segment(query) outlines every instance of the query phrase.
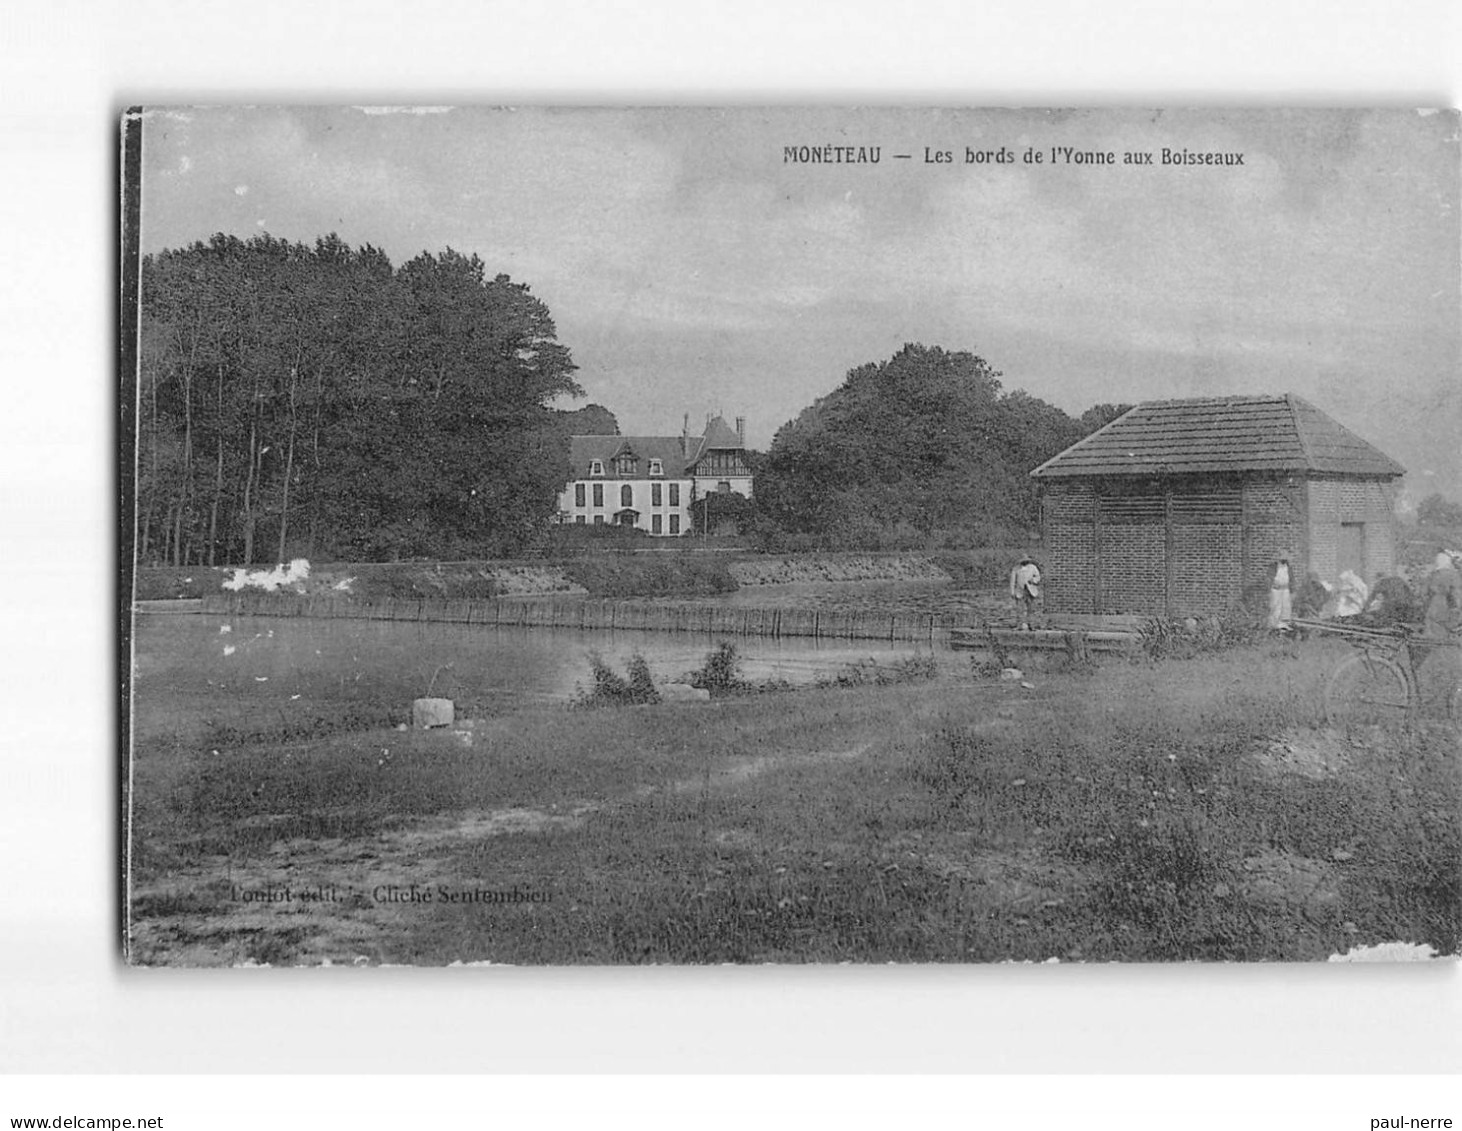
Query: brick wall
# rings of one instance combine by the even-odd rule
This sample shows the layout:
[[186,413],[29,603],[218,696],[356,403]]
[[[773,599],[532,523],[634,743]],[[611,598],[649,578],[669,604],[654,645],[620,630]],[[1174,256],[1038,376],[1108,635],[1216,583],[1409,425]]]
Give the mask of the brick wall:
[[1047,488],[1044,495],[1044,517],[1047,522],[1064,523],[1091,523],[1094,513],[1095,491],[1091,485],[1084,483],[1059,482]]
[[1102,533],[1101,560],[1101,613],[1163,613],[1165,608],[1166,570],[1165,531],[1162,524],[1149,522],[1104,526]]
[[[1171,591],[1167,558],[1169,540],[1164,522],[1150,513],[1164,486],[1123,490],[1102,506],[1099,555],[1094,521],[1098,507],[1097,489],[1090,483],[1059,483],[1047,485],[1043,513],[1046,542],[1047,609],[1057,613],[1172,613],[1176,615],[1220,613],[1252,593],[1267,593],[1270,566],[1281,552],[1300,555],[1301,486],[1278,479],[1257,478],[1244,481],[1196,481],[1165,485],[1175,492]],[[1239,519],[1245,515],[1249,522],[1247,537]],[[1143,503],[1143,492],[1153,498]]]
[[1043,500],[1044,555],[1043,572],[1045,609],[1052,612],[1095,613],[1094,590],[1096,567],[1093,519],[1095,492],[1087,483],[1055,483],[1046,489]]
[[1254,611],[1262,611],[1267,605],[1271,570],[1280,555],[1289,555],[1295,579],[1303,578],[1307,551],[1304,536],[1305,483],[1287,478],[1253,477],[1244,483],[1244,507],[1247,524],[1245,544],[1242,590],[1244,603]]
[[1264,522],[1285,524],[1297,521],[1302,513],[1303,498],[1301,484],[1283,479],[1263,477],[1251,477],[1243,483],[1244,508],[1251,522]]
[[1367,519],[1366,543],[1367,547],[1367,566],[1366,581],[1371,585],[1378,577],[1395,574],[1397,567],[1395,544],[1396,534],[1393,490],[1390,484],[1374,483],[1371,501],[1371,517]]
[[[1379,481],[1305,480],[1258,474],[1244,479],[1240,488],[1242,525],[1217,502],[1226,489],[1233,499],[1234,481],[1228,479],[1206,491],[1203,482],[1177,484],[1177,491],[1191,501],[1174,500],[1173,563],[1169,592],[1166,526],[1142,511],[1142,500],[1130,490],[1103,506],[1099,548],[1095,520],[1099,502],[1093,483],[1054,483],[1046,486],[1043,513],[1047,559],[1045,563],[1047,609],[1061,613],[1221,613],[1238,600],[1259,608],[1266,602],[1270,571],[1279,555],[1289,555],[1297,584],[1309,571],[1334,582],[1341,522],[1364,522],[1366,581],[1394,569],[1391,491]],[[1189,518],[1196,497],[1207,518]]]
[[1395,572],[1392,487],[1384,481],[1364,480],[1316,479],[1308,483],[1310,519],[1309,536],[1312,549],[1308,565],[1310,570],[1332,585],[1338,579],[1340,524],[1361,523],[1364,529],[1365,561],[1363,572],[1368,583],[1373,583],[1378,576]]
[[1096,611],[1094,600],[1096,573],[1096,561],[1093,524],[1055,523],[1047,527],[1043,568],[1045,607],[1049,612],[1092,613]]
[[1242,538],[1240,525],[1207,524],[1203,525],[1175,525],[1173,533],[1173,555],[1172,582],[1169,598],[1173,613],[1179,615],[1222,613],[1237,601],[1240,595]]
[[1309,512],[1309,542],[1308,571],[1333,584],[1338,575],[1338,552],[1340,509],[1340,484],[1332,480],[1312,480],[1307,484]]

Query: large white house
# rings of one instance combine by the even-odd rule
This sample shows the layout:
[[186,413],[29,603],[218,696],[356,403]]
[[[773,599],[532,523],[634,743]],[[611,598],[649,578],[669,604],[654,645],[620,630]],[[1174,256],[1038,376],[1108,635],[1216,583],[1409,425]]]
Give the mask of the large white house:
[[678,536],[692,530],[692,507],[710,492],[736,493],[752,498],[753,476],[745,457],[745,417],[738,417],[734,432],[721,416],[709,418],[702,436],[690,436],[688,416],[681,436],[574,436],[570,438],[571,476],[559,499],[558,522],[574,524],[634,526],[656,536]]

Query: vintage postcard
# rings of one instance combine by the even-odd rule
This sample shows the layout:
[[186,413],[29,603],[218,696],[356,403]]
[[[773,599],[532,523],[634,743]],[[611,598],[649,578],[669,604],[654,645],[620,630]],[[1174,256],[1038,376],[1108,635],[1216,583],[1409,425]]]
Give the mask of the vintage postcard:
[[124,948],[146,966],[1311,961],[1455,956],[1462,931],[1462,577],[1459,117],[1455,111],[737,109],[139,107],[121,122]]

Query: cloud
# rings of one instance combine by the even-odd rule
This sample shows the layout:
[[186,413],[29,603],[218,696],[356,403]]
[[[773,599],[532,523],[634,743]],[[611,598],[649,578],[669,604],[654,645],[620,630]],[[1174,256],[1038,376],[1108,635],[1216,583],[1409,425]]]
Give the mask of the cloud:
[[[1017,385],[1077,412],[1093,402],[1192,392],[1290,390],[1374,421],[1390,442],[1445,433],[1406,406],[1453,381],[1460,360],[1457,116],[1344,112],[959,112],[868,110],[495,110],[433,107],[223,108],[149,114],[144,123],[144,236],[148,250],[265,226],[283,238],[309,240],[329,232],[382,247],[397,261],[450,245],[526,282],[547,302],[594,398],[608,400],[627,427],[642,427],[697,396],[756,402],[752,428],[789,418],[857,364],[886,356],[909,339],[979,351]],[[876,144],[892,151],[1067,145],[1096,150],[1242,150],[1242,168],[932,165],[884,160],[878,167],[786,165],[782,147],[793,144]],[[1417,465],[1456,470],[1457,455],[1429,448]],[[1456,427],[1457,402],[1440,404]]]

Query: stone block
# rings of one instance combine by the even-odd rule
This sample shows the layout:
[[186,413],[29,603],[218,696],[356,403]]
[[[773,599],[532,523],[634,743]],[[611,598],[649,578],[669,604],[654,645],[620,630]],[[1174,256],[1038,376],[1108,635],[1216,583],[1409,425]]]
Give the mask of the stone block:
[[454,719],[454,704],[451,699],[439,698],[421,698],[414,700],[412,708],[413,726],[418,729],[426,729],[452,726]]

